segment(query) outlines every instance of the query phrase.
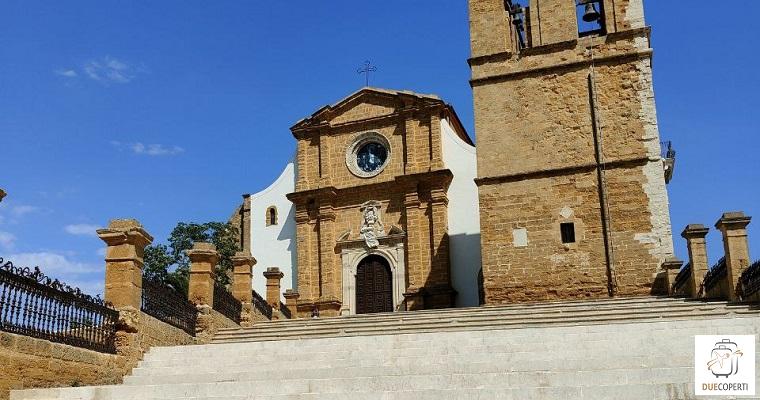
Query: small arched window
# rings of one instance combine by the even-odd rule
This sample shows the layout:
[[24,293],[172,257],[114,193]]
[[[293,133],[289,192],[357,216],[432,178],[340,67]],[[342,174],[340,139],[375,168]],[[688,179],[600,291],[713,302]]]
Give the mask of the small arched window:
[[266,226],[276,225],[278,224],[277,219],[277,208],[274,206],[272,206],[267,209],[266,214]]

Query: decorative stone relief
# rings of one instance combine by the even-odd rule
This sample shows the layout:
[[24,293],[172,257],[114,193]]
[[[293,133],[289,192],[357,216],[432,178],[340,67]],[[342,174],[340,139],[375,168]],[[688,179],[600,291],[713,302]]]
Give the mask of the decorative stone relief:
[[361,205],[361,209],[363,218],[359,232],[361,237],[365,242],[368,248],[373,249],[379,246],[378,238],[385,236],[385,229],[381,219],[380,211],[381,203],[377,201],[369,201]]

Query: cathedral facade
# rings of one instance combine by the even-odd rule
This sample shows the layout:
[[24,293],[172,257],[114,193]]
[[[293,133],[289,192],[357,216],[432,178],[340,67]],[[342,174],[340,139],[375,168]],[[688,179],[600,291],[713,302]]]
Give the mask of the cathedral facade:
[[[644,21],[642,0],[470,0],[471,65],[478,151],[451,106],[436,96],[373,88],[364,88],[330,106],[323,107],[290,128],[297,142],[297,153],[278,179],[264,191],[247,196],[233,219],[241,228],[241,246],[252,253],[262,268],[279,267],[285,274],[283,288],[298,291],[298,314],[342,315],[573,298],[647,295],[656,292],[661,262],[673,252],[667,194],[653,94],[649,30]],[[264,285],[260,279],[254,286],[262,294]]]

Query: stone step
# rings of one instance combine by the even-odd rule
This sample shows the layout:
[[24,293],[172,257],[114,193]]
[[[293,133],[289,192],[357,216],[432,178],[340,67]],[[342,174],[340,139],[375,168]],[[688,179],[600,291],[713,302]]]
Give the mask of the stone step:
[[[457,316],[486,315],[490,314],[507,315],[511,313],[526,314],[532,314],[542,312],[550,312],[554,313],[573,312],[584,309],[589,310],[615,309],[624,311],[639,308],[664,309],[668,307],[695,307],[717,305],[725,306],[724,302],[695,302],[676,299],[667,299],[635,298],[622,300],[617,299],[613,300],[580,301],[573,303],[543,303],[497,307],[462,308],[438,310],[428,310],[409,312],[387,313],[315,319],[277,320],[257,325],[261,327],[266,326],[279,329],[284,325],[292,326],[307,325],[311,326],[349,323],[353,324],[365,322],[375,323],[388,320],[393,321],[401,321],[409,319],[419,320],[427,318],[432,318],[437,320]],[[739,309],[747,307],[739,306],[734,306]],[[221,332],[235,329],[222,329]]]
[[[597,321],[607,317],[615,321],[624,321],[628,319],[688,317],[701,315],[712,316],[723,314],[730,316],[745,313],[758,314],[742,305],[727,305],[721,302],[690,302],[677,300],[671,301],[657,299],[633,303],[617,301],[619,306],[609,307],[612,303],[599,301],[574,303],[574,309],[540,306],[512,309],[481,308],[476,312],[451,311],[447,310],[439,315],[423,312],[397,313],[311,320],[307,319],[279,321],[259,324],[251,328],[230,330],[225,329],[218,332],[216,339],[220,342],[232,337],[266,337],[268,333],[276,333],[277,338],[289,334],[301,337],[304,332],[331,335],[341,334],[346,328],[355,329],[370,327],[374,330],[385,327],[394,328],[398,326],[423,327],[431,323],[441,326],[470,322],[481,323],[496,321],[502,324],[512,322],[516,324],[524,324],[539,321],[555,324],[560,319],[571,318],[567,322]],[[598,303],[607,304],[592,309]],[[586,308],[576,309],[581,306]]]
[[482,321],[449,321],[395,324],[384,326],[374,326],[354,327],[350,325],[326,329],[317,329],[309,328],[297,330],[287,330],[280,332],[264,332],[260,333],[253,329],[242,329],[233,333],[227,332],[218,334],[211,343],[225,343],[295,339],[300,339],[312,337],[326,337],[391,334],[414,332],[420,333],[429,332],[474,330],[521,329],[531,327],[576,326],[607,324],[622,324],[640,321],[678,320],[688,320],[696,318],[704,318],[709,319],[730,317],[736,315],[718,311],[707,313],[701,313],[688,310],[683,312],[674,312],[665,316],[657,314],[639,314],[622,315],[616,314],[604,316],[583,317],[537,318],[526,317],[511,320],[494,318]]
[[[645,384],[664,384],[678,381],[689,382],[693,376],[693,368],[687,367],[640,369],[611,369],[539,371],[502,371],[494,364],[486,368],[470,368],[459,366],[447,369],[435,369],[436,374],[453,376],[466,375],[475,375],[492,379],[500,378],[507,387],[571,386],[583,382],[590,382],[586,385]],[[164,384],[175,384],[264,381],[271,382],[286,379],[282,384],[289,384],[295,380],[317,381],[328,379],[338,379],[384,377],[409,377],[420,376],[424,378],[427,374],[411,366],[407,368],[379,367],[337,368],[317,368],[259,371],[250,371],[228,372],[212,374],[200,373],[173,375],[130,376],[125,379],[125,384],[132,386],[146,386]]]
[[[655,382],[636,381],[629,384],[624,374],[609,374],[607,378],[590,374],[576,376],[548,373],[533,382],[523,381],[516,375],[511,379],[505,379],[504,373],[489,373],[485,374],[438,374],[403,376],[377,376],[357,378],[301,379],[285,379],[205,383],[188,383],[135,386],[129,385],[58,389],[54,389],[46,394],[40,393],[36,396],[29,396],[25,399],[62,398],[93,399],[142,399],[154,397],[160,393],[160,398],[190,398],[279,395],[352,393],[358,396],[366,393],[408,391],[477,389],[482,390],[498,390],[522,389],[527,391],[543,389],[581,389],[585,387],[626,385],[631,386],[651,386],[651,391],[659,384]],[[688,375],[680,372],[669,374],[669,384],[689,384]],[[616,378],[626,380],[615,382]],[[577,378],[582,378],[586,381],[578,381]]]
[[[163,397],[156,393],[139,399],[144,400],[304,400],[446,400],[476,399],[481,400],[540,400],[551,399],[574,400],[681,400],[694,399],[692,384],[688,383],[664,385],[628,385],[573,387],[547,387],[529,388],[525,387],[506,389],[450,389],[408,390],[376,392],[329,393],[327,394],[309,393],[294,395],[262,395],[249,393],[241,395],[206,396],[200,395],[176,397]],[[12,393],[11,400],[35,400],[66,399],[89,400],[137,400],[137,397],[114,397],[106,392],[95,393],[89,388],[83,388],[75,394],[69,393],[62,394],[56,389],[48,389],[27,392],[40,392],[38,397],[20,397],[18,392]]]
[[760,334],[760,314],[746,305],[650,298],[646,299],[618,299],[389,314],[308,320],[291,320],[263,323],[249,329],[220,331],[213,344],[152,349],[122,385],[12,392],[12,400],[67,400],[194,399],[325,400],[526,399],[616,399],[693,399],[693,334]]

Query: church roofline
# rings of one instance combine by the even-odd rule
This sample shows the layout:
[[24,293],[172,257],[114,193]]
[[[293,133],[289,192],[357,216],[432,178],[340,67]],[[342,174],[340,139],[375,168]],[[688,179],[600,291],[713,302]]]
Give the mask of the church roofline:
[[461,138],[466,142],[474,146],[473,142],[460,120],[453,107],[449,104],[443,101],[439,96],[432,94],[424,94],[418,93],[408,90],[397,90],[372,87],[363,87],[332,104],[324,106],[319,109],[309,116],[302,119],[297,122],[290,128],[294,133],[305,129],[311,126],[317,126],[323,123],[319,117],[323,115],[339,109],[346,104],[362,96],[370,94],[392,97],[400,97],[404,96],[423,101],[427,101],[433,104],[438,104],[444,107],[447,115],[452,122],[454,129]]

